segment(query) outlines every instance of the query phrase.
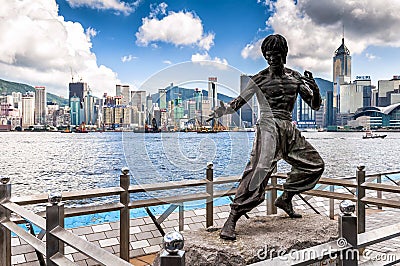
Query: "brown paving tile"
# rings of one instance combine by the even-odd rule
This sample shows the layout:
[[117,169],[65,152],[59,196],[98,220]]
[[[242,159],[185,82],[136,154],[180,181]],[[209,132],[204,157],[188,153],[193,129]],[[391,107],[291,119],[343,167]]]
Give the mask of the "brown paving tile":
[[156,253],[152,254],[151,254],[139,257],[137,258],[148,263],[151,264],[153,263],[157,255]]
[[149,265],[148,263],[138,259],[134,258],[135,259],[131,259],[130,262],[132,264],[136,266],[145,266]]

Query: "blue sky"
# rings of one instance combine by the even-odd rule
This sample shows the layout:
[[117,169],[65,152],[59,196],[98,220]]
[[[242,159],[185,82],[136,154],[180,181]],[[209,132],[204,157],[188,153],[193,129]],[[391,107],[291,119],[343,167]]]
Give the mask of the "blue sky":
[[280,33],[287,38],[289,45],[289,56],[286,65],[301,72],[308,68],[317,77],[332,80],[332,55],[341,42],[343,25],[345,26],[345,42],[352,54],[352,77],[370,75],[375,86],[379,79],[389,79],[394,75],[400,75],[398,64],[400,57],[400,36],[396,27],[400,22],[400,0],[360,0],[356,1],[346,0],[213,0],[160,1],[138,0],[24,0],[18,1],[0,0],[2,8],[0,12],[0,43],[0,78],[34,85],[43,85],[51,92],[65,96],[72,74],[76,80],[81,79],[89,84],[95,95],[100,96],[104,92],[115,94],[115,84],[130,84],[132,89],[144,89],[152,92],[171,83],[180,84],[206,80],[208,76],[217,76],[222,86],[236,92],[240,73],[254,74],[267,66],[259,51],[260,41],[270,33]]

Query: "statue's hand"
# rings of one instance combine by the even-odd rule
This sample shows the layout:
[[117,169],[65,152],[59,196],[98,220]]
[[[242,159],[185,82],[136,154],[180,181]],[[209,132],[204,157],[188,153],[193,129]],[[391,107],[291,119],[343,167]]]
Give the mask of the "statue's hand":
[[312,72],[305,70],[304,72],[304,76],[302,78],[309,86],[310,84],[311,89],[315,90],[318,89],[318,86],[315,81],[313,77],[313,76]]
[[209,115],[211,117],[206,120],[206,122],[212,121],[210,120],[221,117],[225,114],[227,109],[224,103],[222,102],[224,101],[220,101],[220,106],[216,109]]

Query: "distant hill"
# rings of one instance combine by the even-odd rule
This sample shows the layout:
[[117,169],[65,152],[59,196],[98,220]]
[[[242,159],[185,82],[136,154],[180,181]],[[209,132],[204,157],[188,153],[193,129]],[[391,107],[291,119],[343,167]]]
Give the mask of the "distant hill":
[[[24,93],[31,91],[35,91],[34,87],[26,84],[8,81],[0,79],[0,94],[3,95],[9,95],[13,92],[17,92]],[[47,101],[50,102],[55,102],[62,106],[68,105],[68,99],[66,99],[50,93],[47,93]]]

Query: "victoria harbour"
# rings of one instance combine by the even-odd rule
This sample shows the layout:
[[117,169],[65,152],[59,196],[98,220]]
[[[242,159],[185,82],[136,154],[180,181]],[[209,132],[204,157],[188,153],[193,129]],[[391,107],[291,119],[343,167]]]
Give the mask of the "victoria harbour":
[[[60,192],[81,190],[104,187],[118,186],[119,176],[123,167],[129,167],[132,184],[143,184],[204,178],[207,162],[213,162],[216,177],[240,175],[248,161],[255,132],[222,132],[213,134],[181,133],[163,133],[153,134],[126,132],[116,132],[80,134],[62,134],[58,132],[32,132],[28,133],[9,132],[0,134],[2,160],[0,167],[2,174],[10,177],[13,185],[13,196],[25,196],[40,193],[47,193],[55,190]],[[354,176],[357,165],[366,165],[366,171],[372,173],[399,170],[398,162],[400,142],[400,132],[388,132],[386,139],[362,139],[362,132],[303,132],[302,134],[320,153],[325,162],[326,166],[323,176],[335,178]],[[288,172],[291,168],[282,160],[278,165],[278,172]]]

